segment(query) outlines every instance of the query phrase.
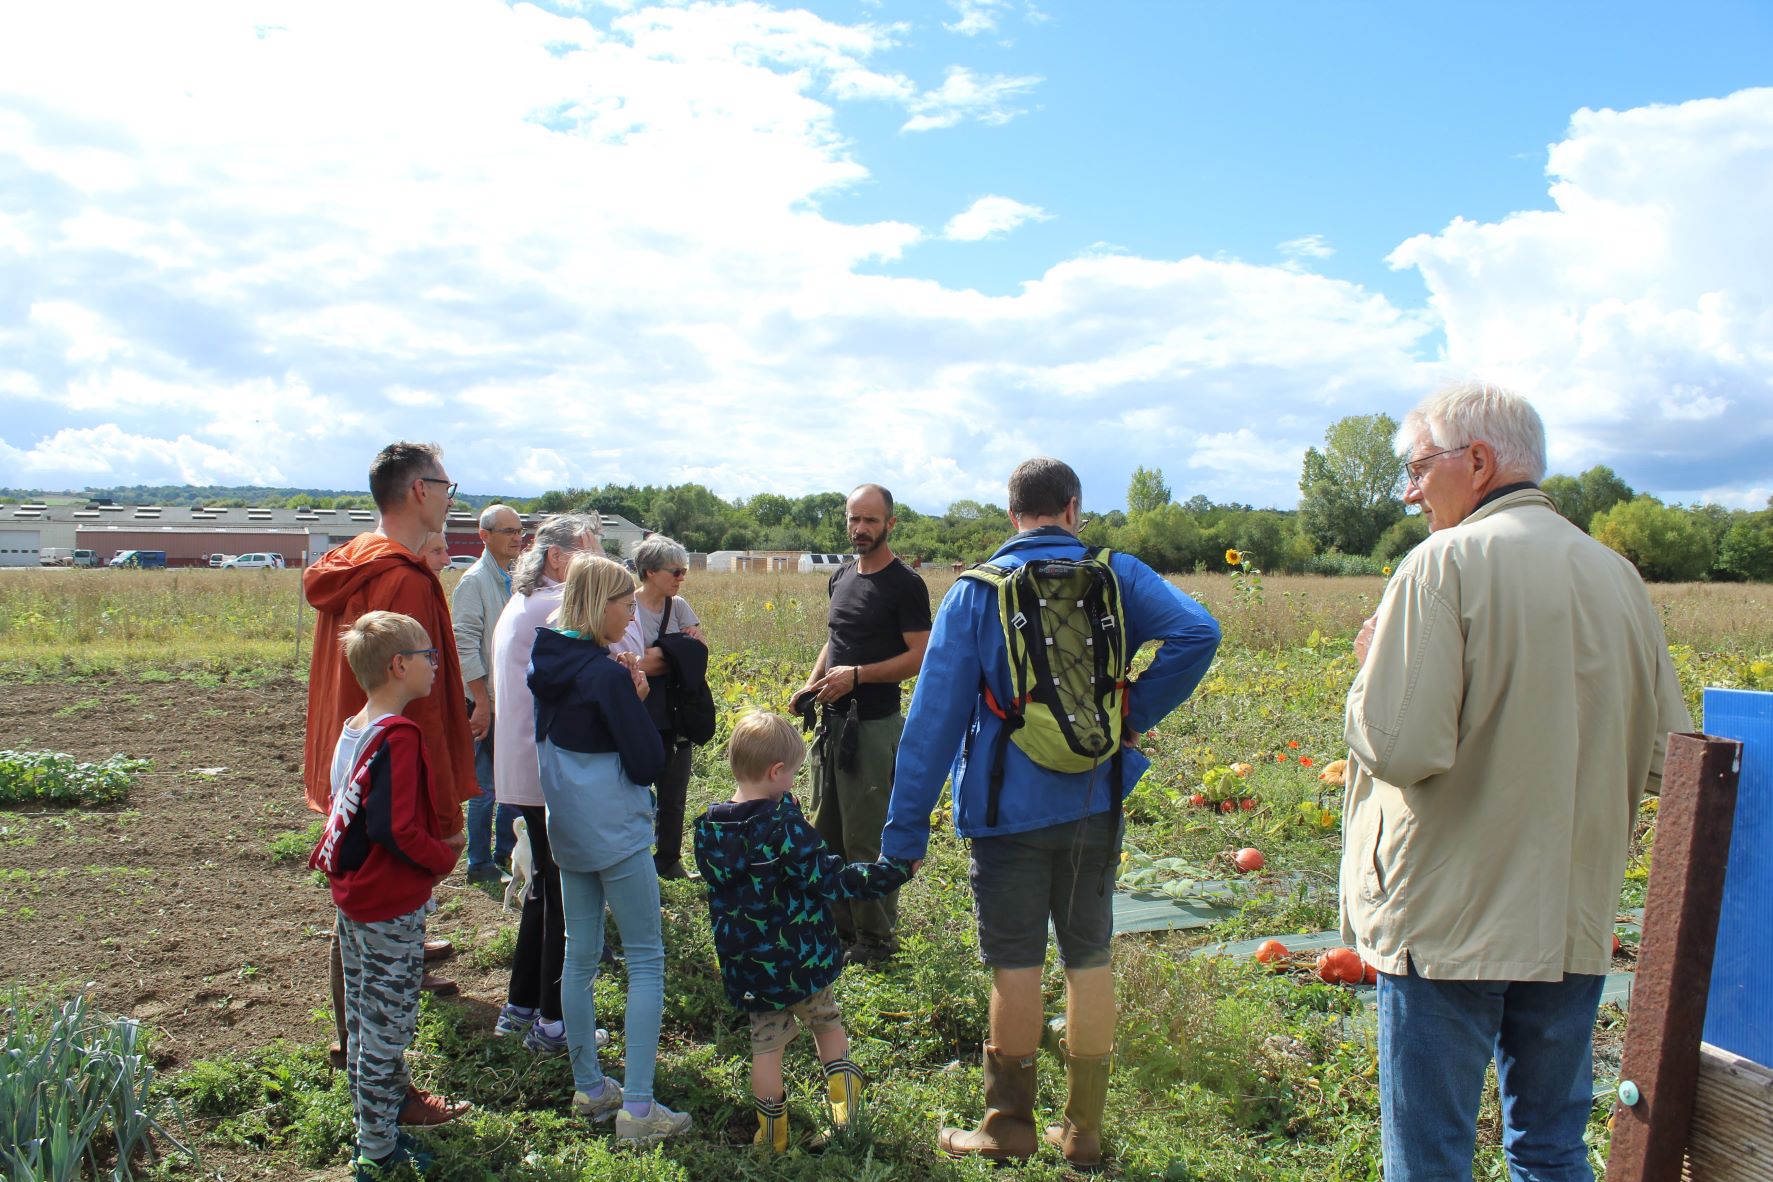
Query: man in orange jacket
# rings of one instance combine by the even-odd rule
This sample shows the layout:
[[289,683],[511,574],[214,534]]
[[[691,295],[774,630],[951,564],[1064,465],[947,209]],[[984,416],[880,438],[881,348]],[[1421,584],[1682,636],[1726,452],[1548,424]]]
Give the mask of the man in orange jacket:
[[[320,557],[303,575],[304,594],[317,613],[310,673],[304,764],[305,796],[310,807],[323,814],[330,810],[330,766],[334,744],[343,722],[362,708],[366,696],[344,660],[339,633],[367,611],[384,610],[411,616],[423,626],[438,651],[434,692],[411,703],[404,713],[419,726],[431,775],[430,806],[445,838],[463,830],[462,802],[479,794],[473,763],[472,738],[447,598],[437,577],[417,555],[428,533],[443,531],[456,485],[445,474],[438,446],[399,441],[381,450],[369,469],[369,487],[381,517],[378,526]],[[427,1105],[411,1097],[401,1123],[426,1123]],[[333,952],[334,1016],[340,1016],[341,968],[336,947]],[[454,992],[454,983],[427,973],[425,986],[441,993]],[[427,960],[449,955],[446,942],[427,944]]]

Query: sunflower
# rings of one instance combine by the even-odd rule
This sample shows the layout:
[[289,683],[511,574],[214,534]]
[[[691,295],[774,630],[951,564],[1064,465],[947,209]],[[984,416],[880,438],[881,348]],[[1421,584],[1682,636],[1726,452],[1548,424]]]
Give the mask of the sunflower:
[[1229,548],[1225,553],[1225,561],[1230,565],[1236,566],[1241,565],[1244,560],[1243,556],[1240,551],[1234,548]]

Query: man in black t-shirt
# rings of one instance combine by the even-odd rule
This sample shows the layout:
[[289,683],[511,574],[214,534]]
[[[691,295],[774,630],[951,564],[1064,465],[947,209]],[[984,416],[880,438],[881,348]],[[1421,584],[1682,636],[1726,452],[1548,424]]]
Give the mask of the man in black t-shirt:
[[[903,726],[899,684],[918,674],[931,630],[930,596],[923,579],[893,555],[887,541],[895,522],[892,493],[877,484],[864,484],[851,493],[847,503],[847,530],[859,558],[841,567],[829,580],[828,640],[795,703],[797,708],[810,699],[819,703],[819,723],[810,758],[813,780],[810,820],[827,844],[850,862],[877,860],[890,797],[896,753]],[[897,896],[897,892],[875,901],[837,900],[832,904],[848,964],[884,961],[897,951]]]

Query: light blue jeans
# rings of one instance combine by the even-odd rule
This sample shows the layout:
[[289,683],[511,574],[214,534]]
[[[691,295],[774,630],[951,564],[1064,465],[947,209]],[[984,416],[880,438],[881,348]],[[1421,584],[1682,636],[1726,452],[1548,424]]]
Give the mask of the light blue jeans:
[[1427,980],[1411,969],[1407,975],[1378,975],[1378,1042],[1385,1182],[1471,1182],[1476,1126],[1487,1063],[1494,1059],[1498,1072],[1503,1127],[1502,1140],[1512,1182],[1593,1182],[1584,1136],[1592,1104],[1592,1032],[1605,977],[1570,974],[1560,982]]
[[628,981],[624,1030],[625,1060],[624,1101],[652,1100],[663,998],[664,949],[662,945],[660,899],[656,870],[649,845],[604,870],[592,872],[559,871],[566,931],[561,1000],[569,1045],[575,1089],[594,1095],[603,1088],[604,1075],[598,1062],[595,1034],[597,1023],[592,985],[597,974],[603,945],[605,904],[609,907],[621,936]]

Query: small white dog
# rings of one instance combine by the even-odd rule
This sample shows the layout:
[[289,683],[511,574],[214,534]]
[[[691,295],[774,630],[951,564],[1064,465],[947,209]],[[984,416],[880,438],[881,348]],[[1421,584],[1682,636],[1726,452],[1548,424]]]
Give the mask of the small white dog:
[[511,856],[511,875],[505,887],[503,906],[504,911],[512,911],[514,903],[527,899],[536,884],[533,857],[526,821],[520,817],[514,821],[515,844]]

